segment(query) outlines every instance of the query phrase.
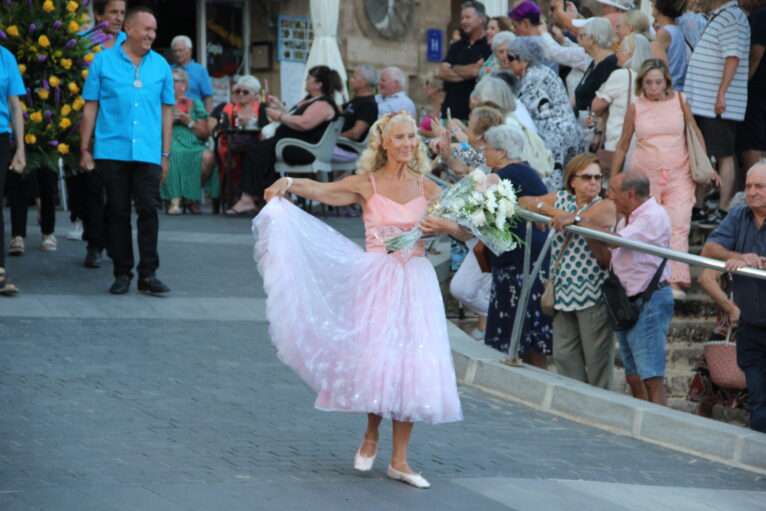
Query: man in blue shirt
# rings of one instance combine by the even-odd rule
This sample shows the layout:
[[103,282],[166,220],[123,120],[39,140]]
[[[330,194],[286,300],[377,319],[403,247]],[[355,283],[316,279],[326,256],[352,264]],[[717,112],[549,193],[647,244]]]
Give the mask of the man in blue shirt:
[[172,66],[174,68],[179,67],[189,74],[189,86],[185,96],[191,99],[198,99],[204,102],[206,110],[210,113],[213,107],[212,100],[213,102],[211,80],[206,69],[191,58],[192,50],[192,43],[190,38],[184,35],[180,35],[173,38],[171,45],[172,52],[177,63]]
[[[26,165],[24,133],[24,125],[19,97],[27,93],[14,55],[4,47],[0,46],[0,198],[5,186],[5,178],[9,166],[10,152],[10,133],[12,124],[16,145],[16,150],[10,166],[15,172],[22,172]],[[17,293],[18,289],[7,279],[5,269],[4,224],[2,204],[0,207],[0,295],[11,295]]]
[[[745,191],[746,206],[732,208],[719,227],[709,237],[701,255],[725,261],[727,269],[732,270],[743,267],[766,269],[766,181],[766,160],[753,166],[747,173]],[[746,375],[751,429],[766,433],[766,280],[737,275],[733,276],[734,301],[741,311],[737,331],[737,363]]]
[[[113,260],[115,281],[109,291],[114,294],[128,293],[134,264],[131,229],[131,197],[134,202],[137,215],[139,262],[137,267],[139,291],[155,294],[170,291],[154,274],[160,263],[157,250],[159,185],[167,177],[170,154],[174,97],[173,82],[170,67],[165,59],[151,49],[156,33],[156,21],[151,9],[137,6],[129,11],[125,19],[126,41],[120,45],[97,54],[84,85],[83,97],[86,101],[81,124],[81,166],[87,171],[97,170],[103,178],[107,199],[107,236],[110,256]],[[90,140],[95,128],[94,155],[90,150]]]

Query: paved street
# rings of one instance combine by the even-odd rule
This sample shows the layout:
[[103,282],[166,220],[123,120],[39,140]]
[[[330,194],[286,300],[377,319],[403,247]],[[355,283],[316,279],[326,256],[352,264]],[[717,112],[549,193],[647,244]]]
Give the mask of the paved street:
[[[110,263],[98,270],[83,269],[84,243],[64,240],[69,223],[61,212],[58,217],[59,251],[46,254],[39,249],[39,228],[30,224],[26,256],[8,259],[9,273],[23,292],[17,298],[0,298],[0,510],[342,510],[415,509],[474,510],[766,510],[766,477],[582,425],[499,399],[467,386],[460,387],[466,421],[456,424],[415,426],[410,462],[432,482],[431,490],[417,490],[385,478],[385,469],[390,447],[390,429],[383,429],[380,456],[372,473],[356,473],[351,465],[365,422],[360,416],[325,413],[312,409],[313,393],[275,357],[264,318],[264,294],[254,266],[248,220],[217,217],[161,217],[160,278],[173,290],[168,298],[145,297],[134,290],[119,298],[106,292],[112,281]],[[351,237],[361,238],[360,219],[331,219],[332,224]]]

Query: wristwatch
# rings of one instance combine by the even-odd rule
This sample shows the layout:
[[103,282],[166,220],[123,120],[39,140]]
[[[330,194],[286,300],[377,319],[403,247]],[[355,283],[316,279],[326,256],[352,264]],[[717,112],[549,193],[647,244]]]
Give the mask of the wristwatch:
[[582,221],[582,217],[581,217],[578,215],[577,214],[574,218],[573,225],[577,225],[578,223]]
[[163,157],[170,158],[171,154],[170,152],[162,152],[161,155]]

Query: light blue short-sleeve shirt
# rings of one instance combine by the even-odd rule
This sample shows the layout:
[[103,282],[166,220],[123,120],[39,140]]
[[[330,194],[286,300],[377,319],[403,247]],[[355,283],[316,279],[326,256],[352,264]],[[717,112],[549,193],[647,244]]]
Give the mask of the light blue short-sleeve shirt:
[[[162,105],[174,105],[175,101],[172,76],[170,66],[162,56],[151,50],[143,57],[137,71],[121,45],[98,53],[92,64],[83,89],[83,98],[87,101],[99,101],[99,107],[95,130],[95,145],[94,158],[127,161],[135,161],[160,164],[162,147]],[[135,87],[136,75],[141,83],[140,87]]]
[[192,99],[198,99],[202,100],[207,96],[212,96],[213,92],[210,76],[205,68],[192,60],[185,66],[179,66],[175,64],[171,67],[174,69],[179,67],[189,74],[189,86],[185,96]]
[[11,122],[8,105],[8,100],[10,96],[22,96],[26,94],[26,90],[19,70],[17,61],[13,54],[4,47],[0,46],[0,133],[9,133],[11,130],[10,124]]

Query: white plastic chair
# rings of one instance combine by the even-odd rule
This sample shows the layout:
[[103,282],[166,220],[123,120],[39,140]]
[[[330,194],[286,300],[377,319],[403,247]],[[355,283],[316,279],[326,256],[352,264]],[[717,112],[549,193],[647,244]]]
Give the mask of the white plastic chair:
[[[343,117],[338,117],[335,121],[331,122],[320,140],[315,145],[299,139],[287,138],[280,139],[276,146],[276,156],[275,171],[283,176],[287,174],[317,174],[318,180],[327,182],[333,169],[332,157],[334,148],[339,137],[344,121]],[[283,152],[287,146],[300,148],[310,152],[315,158],[312,163],[301,165],[288,165],[284,160]]]

